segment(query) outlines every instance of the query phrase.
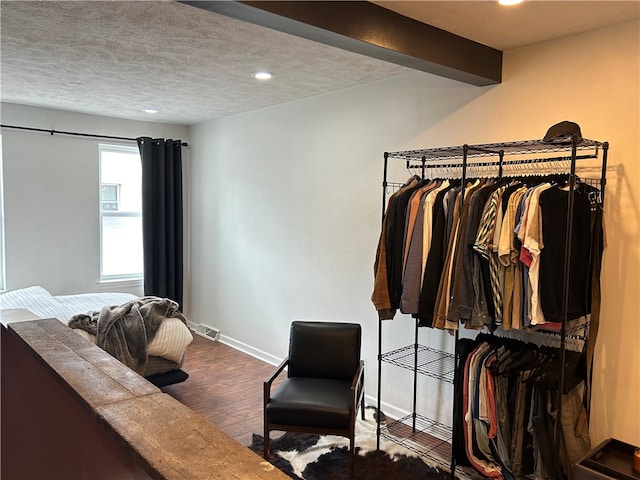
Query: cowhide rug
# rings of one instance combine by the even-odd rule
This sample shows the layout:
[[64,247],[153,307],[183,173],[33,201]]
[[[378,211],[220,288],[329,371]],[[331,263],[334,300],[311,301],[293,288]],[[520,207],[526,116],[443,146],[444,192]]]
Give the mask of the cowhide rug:
[[[343,437],[288,432],[277,438],[272,437],[270,446],[271,454],[270,462],[290,477],[297,480],[348,480],[349,440]],[[365,421],[359,414],[356,429],[356,439],[355,478],[359,480],[450,480],[450,474],[428,465],[411,451],[381,437],[380,442],[380,450],[376,450],[376,409],[368,406],[365,410]],[[263,452],[263,437],[254,433],[252,444],[249,448],[261,456]]]

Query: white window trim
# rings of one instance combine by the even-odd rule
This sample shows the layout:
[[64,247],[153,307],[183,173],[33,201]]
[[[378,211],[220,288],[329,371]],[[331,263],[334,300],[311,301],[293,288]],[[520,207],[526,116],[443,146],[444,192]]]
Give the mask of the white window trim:
[[[103,216],[136,217],[141,217],[142,215],[135,212],[123,212],[115,213],[102,211],[100,198],[98,198],[98,211],[100,222],[100,265],[98,286],[109,286],[106,288],[121,287],[138,287],[143,285],[143,274],[103,275],[103,241],[102,220]],[[105,144],[99,144],[99,174],[98,185],[102,185],[101,171],[102,151],[132,153],[139,153],[138,148],[129,146]]]
[[6,258],[5,251],[6,253],[5,245],[6,241],[5,234],[4,209],[4,187],[3,164],[3,155],[2,153],[3,149],[2,136],[0,133],[0,292],[5,291],[6,289]]
[[140,287],[144,286],[143,277],[138,279],[112,280],[102,280],[96,283],[99,290],[111,291],[115,288],[133,288]]

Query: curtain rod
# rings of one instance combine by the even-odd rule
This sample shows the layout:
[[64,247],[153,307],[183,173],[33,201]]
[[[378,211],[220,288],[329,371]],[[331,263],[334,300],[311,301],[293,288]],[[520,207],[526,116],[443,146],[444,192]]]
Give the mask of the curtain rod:
[[[2,128],[6,128],[31,131],[48,133],[51,135],[58,134],[76,136],[95,138],[104,139],[119,140],[136,142],[137,138],[124,137],[103,135],[82,133],[56,130],[50,129],[45,129],[30,127],[25,127],[12,125],[8,125],[2,124],[0,127]],[[184,142],[181,142],[181,146],[188,147],[188,143]]]

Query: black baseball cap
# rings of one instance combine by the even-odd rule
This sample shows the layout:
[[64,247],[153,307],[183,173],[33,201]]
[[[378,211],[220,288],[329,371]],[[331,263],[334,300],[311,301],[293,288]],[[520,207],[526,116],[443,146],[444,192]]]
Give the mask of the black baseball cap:
[[574,135],[580,140],[582,139],[580,127],[578,124],[570,121],[562,121],[550,127],[547,131],[543,139],[544,142],[555,143],[571,143]]

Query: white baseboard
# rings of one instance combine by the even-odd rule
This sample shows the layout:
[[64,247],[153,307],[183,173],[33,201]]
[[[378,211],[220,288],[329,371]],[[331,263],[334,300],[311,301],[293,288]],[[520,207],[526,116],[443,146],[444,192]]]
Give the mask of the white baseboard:
[[279,365],[283,359],[253,347],[245,343],[220,333],[218,340],[222,343],[251,356],[265,362],[275,366]]

